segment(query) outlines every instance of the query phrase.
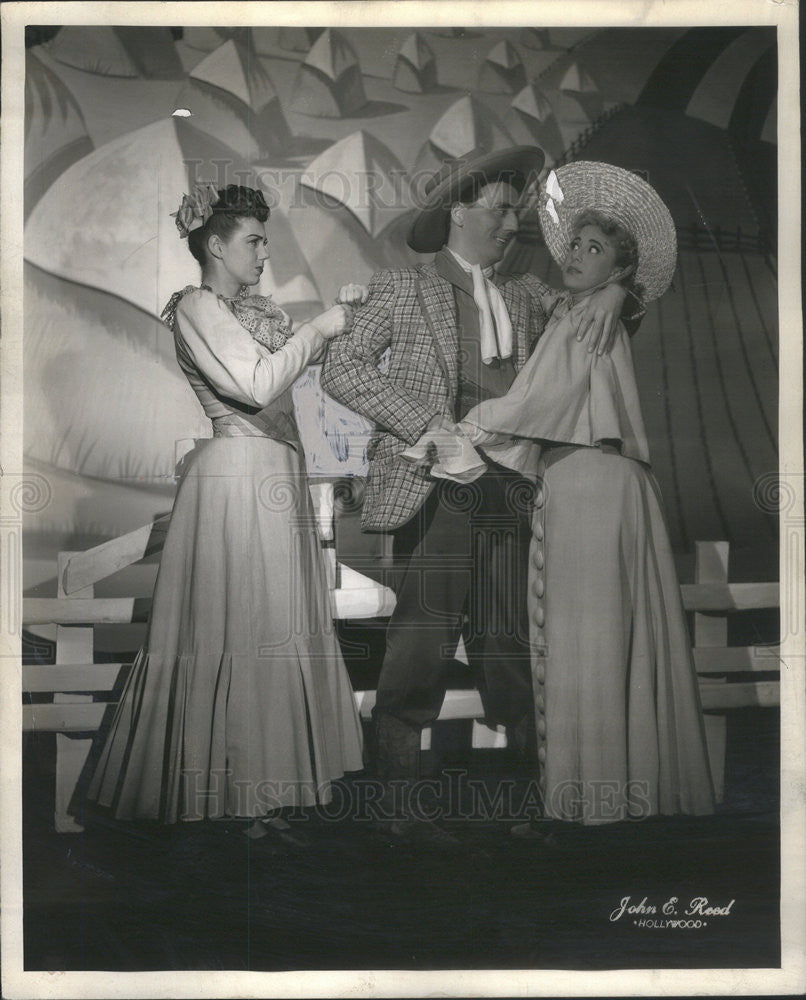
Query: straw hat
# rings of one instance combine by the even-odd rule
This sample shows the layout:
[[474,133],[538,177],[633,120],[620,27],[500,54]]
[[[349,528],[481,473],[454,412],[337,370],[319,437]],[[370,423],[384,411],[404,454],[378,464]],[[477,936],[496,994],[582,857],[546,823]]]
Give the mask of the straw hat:
[[650,301],[660,297],[669,287],[675,270],[677,253],[676,230],[671,214],[658,194],[648,183],[631,171],[607,163],[588,161],[575,161],[560,167],[550,174],[540,194],[538,209],[545,242],[554,259],[560,264],[568,253],[576,219],[580,212],[593,209],[613,219],[629,231],[638,243],[638,262],[634,280],[643,290],[643,301]]
[[426,182],[424,189],[424,201],[410,228],[407,244],[418,253],[429,253],[441,250],[447,239],[450,207],[477,181],[489,183],[501,180],[511,183],[520,193],[528,182],[536,178],[545,161],[544,152],[537,146],[516,146],[492,152],[475,150],[461,158],[449,161]]

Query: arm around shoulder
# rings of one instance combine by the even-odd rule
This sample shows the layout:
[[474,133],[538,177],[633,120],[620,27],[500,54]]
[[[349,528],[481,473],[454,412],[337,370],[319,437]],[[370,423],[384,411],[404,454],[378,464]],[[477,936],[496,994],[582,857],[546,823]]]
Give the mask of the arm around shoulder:
[[541,310],[546,316],[550,313],[557,299],[562,293],[558,289],[554,288],[531,273],[511,275],[507,280],[515,282],[529,295],[534,309]]

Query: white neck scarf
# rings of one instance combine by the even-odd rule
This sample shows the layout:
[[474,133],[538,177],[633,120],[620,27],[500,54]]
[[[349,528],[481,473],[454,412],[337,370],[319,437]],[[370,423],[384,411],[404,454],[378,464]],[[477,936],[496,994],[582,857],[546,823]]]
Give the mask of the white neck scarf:
[[506,305],[497,286],[490,280],[494,272],[492,267],[482,269],[479,264],[471,264],[450,248],[448,248],[464,272],[471,274],[473,282],[473,297],[479,311],[481,352],[483,363],[489,365],[494,358],[506,359],[512,356],[512,328]]

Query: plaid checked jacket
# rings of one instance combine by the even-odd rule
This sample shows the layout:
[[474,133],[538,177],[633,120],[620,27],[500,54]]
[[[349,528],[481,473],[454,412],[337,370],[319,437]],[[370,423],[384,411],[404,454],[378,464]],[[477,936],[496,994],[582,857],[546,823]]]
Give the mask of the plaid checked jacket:
[[[375,423],[376,429],[368,448],[369,467],[362,511],[362,528],[368,532],[397,529],[413,517],[436,483],[427,474],[399,457],[407,446],[417,441],[432,418],[439,413],[451,417],[459,383],[458,341],[454,285],[439,274],[435,262],[417,267],[377,272],[370,281],[368,301],[357,313],[351,333],[331,340],[321,376],[322,387],[337,400]],[[518,276],[500,286],[513,328],[513,360],[517,370],[522,366],[544,328],[546,317],[540,297],[551,289],[532,276]],[[382,373],[377,364],[388,347],[390,351],[388,368]]]

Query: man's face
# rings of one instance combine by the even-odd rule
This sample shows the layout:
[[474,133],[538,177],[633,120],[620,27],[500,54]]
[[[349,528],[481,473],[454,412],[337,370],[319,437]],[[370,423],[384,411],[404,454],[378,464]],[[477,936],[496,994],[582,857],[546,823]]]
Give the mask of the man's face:
[[469,263],[478,263],[483,267],[489,266],[501,260],[508,244],[517,232],[519,225],[517,211],[519,196],[517,190],[510,184],[503,180],[483,186],[475,203],[461,206],[462,240],[466,247],[473,250],[476,260]]

